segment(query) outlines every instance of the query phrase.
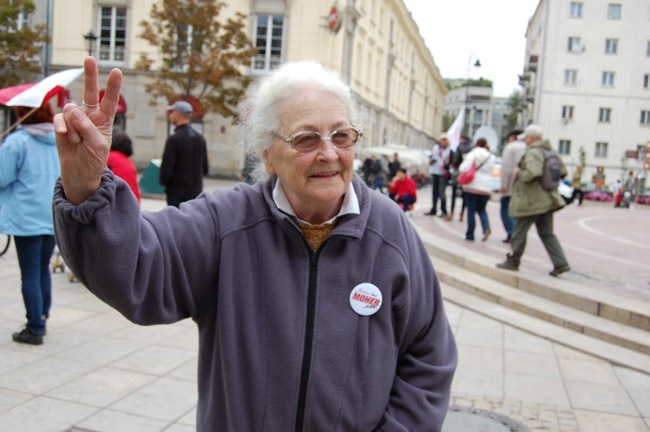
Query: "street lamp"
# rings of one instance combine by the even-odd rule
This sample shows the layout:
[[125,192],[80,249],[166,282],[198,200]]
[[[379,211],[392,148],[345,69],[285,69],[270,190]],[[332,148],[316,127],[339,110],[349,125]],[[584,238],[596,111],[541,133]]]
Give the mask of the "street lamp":
[[93,49],[98,38],[93,32],[91,29],[88,33],[83,36],[87,43],[88,55],[91,56],[93,55]]
[[[469,96],[470,78],[471,66],[474,55],[475,54],[471,53],[468,59],[467,76],[466,84],[465,101],[465,106],[466,114],[465,119],[467,126],[467,135],[470,136],[472,132],[470,127],[471,123],[470,115],[471,111],[469,104]],[[480,60],[477,58],[475,58],[475,63],[472,65],[476,68],[480,68],[481,66]]]

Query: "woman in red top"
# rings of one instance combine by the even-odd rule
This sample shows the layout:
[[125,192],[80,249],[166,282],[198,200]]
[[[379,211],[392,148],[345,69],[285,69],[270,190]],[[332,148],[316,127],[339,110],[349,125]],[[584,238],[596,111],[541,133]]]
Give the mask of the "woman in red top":
[[129,158],[133,153],[132,142],[129,136],[124,133],[118,133],[113,136],[110,152],[107,161],[107,166],[117,176],[123,179],[130,187],[140,204],[141,198],[137,178],[137,172],[134,164]]
[[389,186],[389,194],[392,199],[396,201],[405,212],[412,210],[413,206],[417,199],[417,185],[413,179],[408,176],[405,169],[400,168],[397,171],[396,175]]

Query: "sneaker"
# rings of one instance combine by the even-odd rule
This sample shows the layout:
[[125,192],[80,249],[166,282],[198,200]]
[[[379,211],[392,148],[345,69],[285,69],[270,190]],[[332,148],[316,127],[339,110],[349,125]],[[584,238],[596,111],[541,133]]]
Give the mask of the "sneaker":
[[548,273],[552,276],[556,277],[561,274],[567,272],[571,270],[569,266],[570,265],[563,265],[565,266],[556,267],[550,272]]
[[482,239],[483,242],[487,241],[491,233],[491,229],[489,227],[484,233]]
[[43,345],[43,335],[38,335],[33,333],[26,327],[20,331],[12,334],[13,341],[20,343],[35,345]]

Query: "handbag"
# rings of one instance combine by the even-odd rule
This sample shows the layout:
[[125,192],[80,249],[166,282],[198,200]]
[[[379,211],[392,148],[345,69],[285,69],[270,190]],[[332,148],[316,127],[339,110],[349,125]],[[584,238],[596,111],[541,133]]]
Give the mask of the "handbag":
[[482,167],[491,157],[491,153],[477,168],[475,161],[473,161],[468,171],[463,172],[459,174],[456,180],[458,184],[465,185],[471,183],[474,179],[476,171]]
[[468,170],[464,172],[460,173],[456,179],[456,182],[462,185],[465,185],[470,183],[473,181],[477,167],[475,162],[472,162],[472,164]]

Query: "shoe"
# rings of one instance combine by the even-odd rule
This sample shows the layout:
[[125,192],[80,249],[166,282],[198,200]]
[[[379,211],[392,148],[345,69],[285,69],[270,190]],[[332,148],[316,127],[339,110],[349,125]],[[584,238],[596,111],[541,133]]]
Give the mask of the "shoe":
[[38,335],[33,333],[26,327],[19,332],[17,332],[12,334],[13,341],[20,343],[35,345],[43,345],[43,335]]
[[465,237],[464,239],[467,241],[473,241],[476,239],[472,238]]
[[430,212],[426,212],[425,215],[430,216],[435,216],[436,214],[436,212],[432,211],[428,211]]
[[453,219],[454,213],[452,212],[450,213],[446,216],[446,220],[448,221],[452,221]]
[[515,271],[518,271],[519,263],[510,256],[508,255],[507,260],[502,263],[496,264],[497,269],[498,268]]
[[449,216],[445,213],[443,213],[438,217],[442,218],[446,218],[445,219]]
[[489,227],[484,233],[482,239],[483,242],[487,241],[491,233],[491,229]]
[[464,211],[463,213],[462,211],[459,217],[459,221],[462,222],[463,222],[464,215]]
[[506,239],[502,240],[503,243],[511,243],[511,235],[508,235]]
[[565,266],[555,267],[553,271],[549,272],[550,275],[556,277],[561,274],[567,272],[571,270],[569,266],[570,265],[563,265]]

